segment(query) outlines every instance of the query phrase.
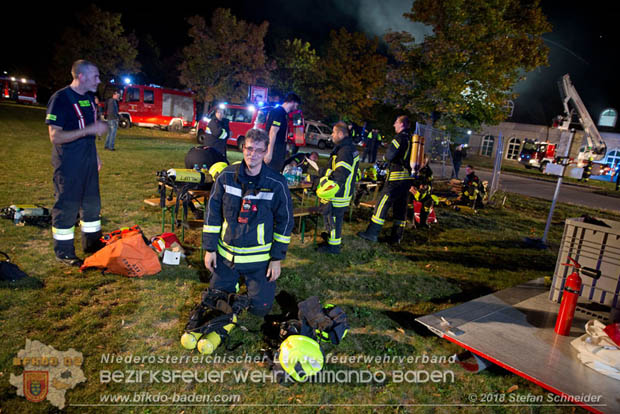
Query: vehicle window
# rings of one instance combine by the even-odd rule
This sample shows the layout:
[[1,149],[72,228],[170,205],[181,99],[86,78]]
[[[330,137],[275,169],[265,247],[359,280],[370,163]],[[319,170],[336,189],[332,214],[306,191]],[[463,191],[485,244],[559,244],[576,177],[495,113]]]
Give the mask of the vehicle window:
[[127,88],[126,92],[126,96],[127,98],[126,102],[139,102],[140,100],[140,90],[137,88]]
[[310,125],[308,128],[308,132],[313,133],[319,133],[319,132],[315,126]]
[[144,103],[153,104],[154,102],[154,91],[152,90],[145,89],[144,92]]
[[321,133],[327,135],[331,135],[331,131],[332,132],[328,127],[324,126],[320,126]]
[[233,116],[233,122],[248,123],[250,123],[252,119],[252,112],[246,109],[234,109]]
[[298,126],[302,125],[302,117],[300,113],[297,113],[293,115],[293,124],[294,126]]
[[259,125],[266,123],[266,119],[268,112],[267,110],[260,110],[257,116],[256,124]]

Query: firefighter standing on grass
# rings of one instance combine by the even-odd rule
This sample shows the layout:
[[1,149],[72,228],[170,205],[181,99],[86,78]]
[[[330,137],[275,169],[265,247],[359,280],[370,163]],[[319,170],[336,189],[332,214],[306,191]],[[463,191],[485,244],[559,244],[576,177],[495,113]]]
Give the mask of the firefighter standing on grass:
[[285,257],[290,241],[290,237],[293,226],[293,208],[290,193],[285,179],[282,175],[268,167],[264,162],[270,140],[264,131],[257,129],[252,129],[247,132],[243,148],[243,162],[228,167],[221,172],[213,186],[204,223],[203,234],[203,247],[206,252],[204,260],[206,268],[213,274],[210,284],[210,288],[234,294],[239,277],[244,275],[250,304],[249,311],[258,316],[266,316],[272,307],[275,296],[276,280],[280,277],[281,268],[280,263]]
[[224,109],[219,107],[215,111],[215,116],[210,121],[207,127],[204,145],[216,149],[226,160],[226,154],[227,140],[230,136],[229,120],[224,117]]
[[384,157],[389,164],[389,173],[370,222],[366,230],[358,233],[360,237],[370,241],[376,242],[386,218],[389,208],[393,207],[394,222],[390,242],[399,243],[402,238],[406,224],[406,215],[409,190],[412,184],[410,160],[411,148],[411,135],[409,131],[410,126],[408,116],[399,116],[394,124],[396,135],[389,145]]
[[347,125],[342,121],[333,126],[332,138],[336,146],[330,155],[329,168],[320,180],[317,193],[323,204],[323,214],[326,227],[329,231],[326,244],[319,246],[319,252],[336,254],[340,253],[342,228],[345,213],[351,201],[354,191],[359,161],[359,154],[354,145],[351,137],[349,137]]
[[82,245],[84,253],[95,253],[101,246],[101,225],[100,212],[101,204],[99,188],[99,171],[102,165],[95,144],[95,137],[106,133],[108,129],[107,123],[97,120],[97,111],[92,93],[96,91],[100,82],[98,68],[93,64],[84,60],[78,60],[73,65],[71,71],[73,80],[70,85],[56,92],[50,99],[47,110],[46,121],[52,146],[52,164],[54,168],[53,180],[55,193],[55,202],[52,212],[52,228],[54,243],[54,250],[57,260],[69,266],[82,266],[82,260],[75,255],[74,240],[74,227],[79,214],[82,237]]

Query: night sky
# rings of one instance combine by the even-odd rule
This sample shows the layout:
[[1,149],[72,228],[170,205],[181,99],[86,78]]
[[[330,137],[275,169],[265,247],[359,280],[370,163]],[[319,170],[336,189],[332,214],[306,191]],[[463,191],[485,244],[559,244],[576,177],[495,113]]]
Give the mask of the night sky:
[[[215,1],[187,2],[156,6],[132,2],[96,2],[101,9],[122,13],[125,31],[135,31],[139,37],[150,33],[161,48],[163,56],[174,53],[188,43],[186,17],[198,14],[208,17],[216,7],[229,7],[237,17],[256,23],[268,20],[270,25],[267,41],[268,52],[278,39],[298,37],[311,42],[319,51],[328,38],[330,30],[344,26],[349,30],[362,31],[372,36],[382,36],[388,29],[408,30],[421,39],[428,29],[405,20],[401,14],[410,10],[411,0],[322,0]],[[515,91],[531,104],[525,112],[538,113],[544,123],[562,109],[555,81],[565,73],[570,73],[576,87],[591,112],[597,112],[608,106],[620,107],[620,83],[616,77],[615,61],[620,39],[620,14],[613,5],[617,1],[573,1],[543,0],[542,7],[553,27],[553,31],[543,36],[550,51],[550,66],[537,69],[527,75],[527,80],[517,85]],[[22,7],[23,3],[11,2],[8,6],[4,5],[2,30],[3,48],[0,70],[5,70],[12,74],[36,78],[45,72],[55,44],[64,28],[75,23],[75,11],[85,7],[86,2],[39,3],[33,12]]]

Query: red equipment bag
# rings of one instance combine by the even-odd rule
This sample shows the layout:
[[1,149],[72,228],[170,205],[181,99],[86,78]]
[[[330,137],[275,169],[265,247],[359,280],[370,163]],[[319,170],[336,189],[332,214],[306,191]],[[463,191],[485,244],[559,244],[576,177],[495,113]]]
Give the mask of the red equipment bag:
[[[131,231],[127,231],[114,235],[107,245],[85,260],[80,270],[83,271],[89,268],[97,268],[104,269],[106,273],[111,273],[118,274],[130,277],[141,277],[147,275],[153,275],[161,272],[161,265],[157,254],[150,248],[146,245],[142,233],[139,229]],[[113,232],[109,234],[114,234],[117,232]]]

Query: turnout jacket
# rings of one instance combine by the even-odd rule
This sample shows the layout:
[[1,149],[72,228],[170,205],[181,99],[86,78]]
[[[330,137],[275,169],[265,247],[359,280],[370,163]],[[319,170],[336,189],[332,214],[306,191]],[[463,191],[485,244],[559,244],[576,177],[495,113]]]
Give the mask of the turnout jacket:
[[396,135],[391,142],[385,154],[384,158],[389,164],[389,170],[388,181],[399,181],[406,180],[411,178],[411,168],[410,164],[411,148],[411,134],[407,128]]
[[245,162],[227,167],[219,175],[213,187],[207,208],[203,230],[203,248],[210,252],[217,251],[223,258],[232,263],[238,268],[254,268],[258,265],[264,265],[271,260],[284,260],[290,240],[290,236],[294,225],[292,199],[284,177],[268,167],[264,163],[258,176],[250,176],[246,174]]
[[331,200],[333,207],[345,207],[349,206],[354,191],[359,161],[359,154],[355,146],[351,137],[346,137],[336,146],[330,155],[329,164],[329,168],[325,175],[331,180],[337,183],[340,188],[337,194]]

